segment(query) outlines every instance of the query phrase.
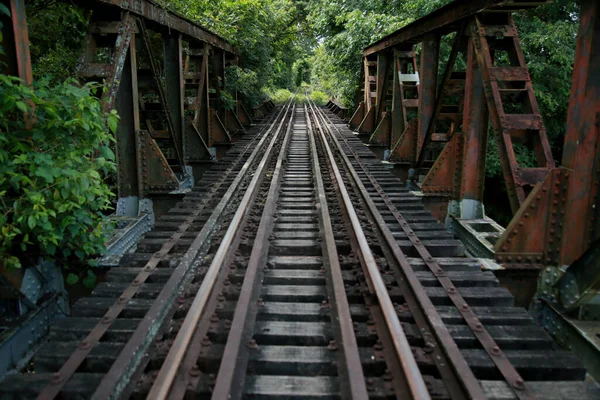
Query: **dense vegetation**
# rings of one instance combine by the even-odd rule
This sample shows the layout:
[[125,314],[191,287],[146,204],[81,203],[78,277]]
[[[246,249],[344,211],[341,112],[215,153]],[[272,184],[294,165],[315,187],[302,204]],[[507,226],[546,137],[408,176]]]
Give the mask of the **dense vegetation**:
[[[98,89],[90,85],[79,87],[68,81],[58,85],[51,85],[45,80],[38,80],[33,88],[23,85],[15,78],[0,75],[0,225],[2,229],[0,239],[0,257],[6,267],[17,267],[24,263],[35,264],[39,256],[61,259],[69,265],[69,260],[85,260],[101,252],[105,242],[103,212],[109,208],[113,196],[105,182],[106,175],[115,169],[114,155],[109,146],[113,137],[106,129],[105,117],[102,113],[100,101],[90,93]],[[116,130],[117,118],[115,114],[106,115],[109,126]]]

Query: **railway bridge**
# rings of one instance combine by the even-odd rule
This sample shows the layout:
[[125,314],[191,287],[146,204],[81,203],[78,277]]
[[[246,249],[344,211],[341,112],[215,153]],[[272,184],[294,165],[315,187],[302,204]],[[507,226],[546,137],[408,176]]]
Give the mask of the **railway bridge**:
[[[600,2],[582,0],[563,157],[554,161],[512,13],[537,7],[545,1],[493,0],[455,1],[364,48],[357,110],[348,110],[334,99],[320,108],[301,92],[281,106],[268,101],[250,110],[239,95],[231,108],[221,101],[226,66],[239,62],[235,47],[219,36],[149,0],[72,0],[92,12],[78,73],[80,81],[104,81],[108,89],[101,94],[105,111],[116,110],[121,116],[116,135],[118,204],[112,218],[119,224],[100,263],[108,272],[92,293],[69,305],[59,268],[48,264],[13,272],[1,270],[0,399],[214,398],[307,399],[411,398],[416,399],[600,399],[599,251],[600,225],[596,208],[600,167]],[[1,13],[3,71],[33,83],[24,0],[1,0],[10,15]],[[496,140],[513,218],[505,228],[484,214],[483,194],[487,143]],[[518,165],[514,143],[531,148],[537,164],[534,168]],[[440,55],[440,40],[452,34],[452,49],[447,58]]]

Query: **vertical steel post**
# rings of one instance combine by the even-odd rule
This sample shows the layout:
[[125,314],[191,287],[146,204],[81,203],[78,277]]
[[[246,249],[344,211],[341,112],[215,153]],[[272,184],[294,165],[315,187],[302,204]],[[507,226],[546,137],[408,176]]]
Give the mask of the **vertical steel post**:
[[401,88],[399,79],[399,75],[402,71],[400,69],[400,62],[396,53],[393,60],[393,88],[392,111],[391,120],[392,118],[391,139],[391,146],[394,146],[404,131],[406,126],[404,122],[405,118],[403,109]]
[[221,99],[221,91],[225,82],[225,53],[221,50],[214,47],[211,56],[212,70],[210,82],[211,82],[211,88],[215,90],[215,96],[213,106],[219,116],[222,117],[224,110],[223,105]]
[[9,75],[17,76],[23,80],[25,84],[30,85],[33,83],[31,62],[30,56],[28,30],[26,16],[25,4],[24,0],[1,0],[1,3],[12,12],[10,17],[0,13],[0,20],[3,26],[2,34],[3,34],[2,46],[5,54],[0,56],[0,64],[6,64],[6,72]]
[[465,87],[465,95],[463,117],[463,130],[465,134],[465,143],[462,174],[461,195],[461,218],[467,219],[482,218],[484,213],[482,208],[488,138],[488,128],[489,118],[481,72],[475,55],[472,38],[469,38],[467,54],[467,69]]
[[[598,193],[600,181],[600,3],[596,0],[586,0],[581,2],[580,26],[577,42],[569,109],[567,122],[562,164],[568,171],[568,188],[564,211],[562,242],[560,256],[560,265],[570,264],[576,260],[588,249],[590,244],[599,237],[600,229],[598,222]],[[563,182],[556,190],[562,190],[566,183]]]
[[440,36],[436,34],[427,34],[422,43],[422,50],[420,66],[420,82],[419,105],[419,114],[418,143],[417,154],[419,154],[422,146],[427,129],[435,111],[438,73]]
[[134,196],[141,198],[143,194],[143,183],[145,166],[140,161],[138,137],[140,129],[140,119],[138,93],[137,70],[135,35],[133,35],[129,46],[127,59],[125,60],[115,104],[120,118],[116,139],[117,180],[118,192],[118,198],[124,198]]
[[[184,89],[183,70],[182,47],[182,39],[180,34],[175,33],[173,34],[166,34],[163,36],[166,92],[166,99],[168,106],[172,113],[173,136],[175,137],[175,141],[180,147],[183,142],[184,116]],[[183,154],[182,147],[179,154]]]
[[376,106],[375,125],[377,125],[381,119],[382,113],[384,112],[383,107],[383,103],[385,98],[387,87],[386,80],[387,74],[388,60],[387,55],[382,53],[378,53],[377,58],[377,64],[376,87]]

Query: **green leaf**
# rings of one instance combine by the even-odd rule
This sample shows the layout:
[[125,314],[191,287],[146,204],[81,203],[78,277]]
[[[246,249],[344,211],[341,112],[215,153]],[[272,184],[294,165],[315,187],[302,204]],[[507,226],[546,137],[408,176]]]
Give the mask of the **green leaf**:
[[116,134],[117,130],[118,122],[118,118],[112,114],[107,117],[107,123],[110,130],[113,134]]
[[54,179],[51,168],[46,167],[41,167],[37,168],[36,172],[35,170],[35,175],[43,178],[48,182],[46,183],[51,183],[55,180]]
[[24,112],[27,112],[27,107],[25,103],[21,101],[17,101],[16,104],[17,108]]
[[71,285],[75,285],[79,280],[79,278],[76,274],[72,273],[69,273],[66,279],[67,284]]
[[30,229],[34,229],[36,225],[36,220],[34,216],[32,215],[31,214],[28,218],[27,222]]
[[4,14],[9,17],[11,16],[11,12],[10,11],[5,5],[1,4],[0,5],[0,13]]
[[88,269],[87,271],[87,275],[82,281],[85,287],[89,289],[93,289],[95,287],[97,279],[96,274],[92,271]]

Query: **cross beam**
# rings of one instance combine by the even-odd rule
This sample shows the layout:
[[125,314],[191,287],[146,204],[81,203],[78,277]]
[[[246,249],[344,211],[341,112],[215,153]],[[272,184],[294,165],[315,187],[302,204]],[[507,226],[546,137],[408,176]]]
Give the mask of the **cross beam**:
[[172,11],[167,10],[150,0],[95,0],[91,2],[88,0],[77,0],[81,5],[89,8],[92,3],[104,4],[117,7],[124,11],[129,11],[137,16],[142,17],[161,26],[178,32],[189,38],[201,41],[232,54],[236,53],[234,47],[227,41],[223,38],[196,24],[188,20],[184,17]]
[[536,7],[549,1],[541,0],[524,2],[516,0],[477,0],[465,1],[459,0],[451,3],[410,24],[399,30],[388,35],[365,48],[363,54],[365,57],[400,45],[409,45],[419,43],[423,41],[425,35],[431,34],[444,35],[456,31],[464,19],[484,11],[512,12]]

